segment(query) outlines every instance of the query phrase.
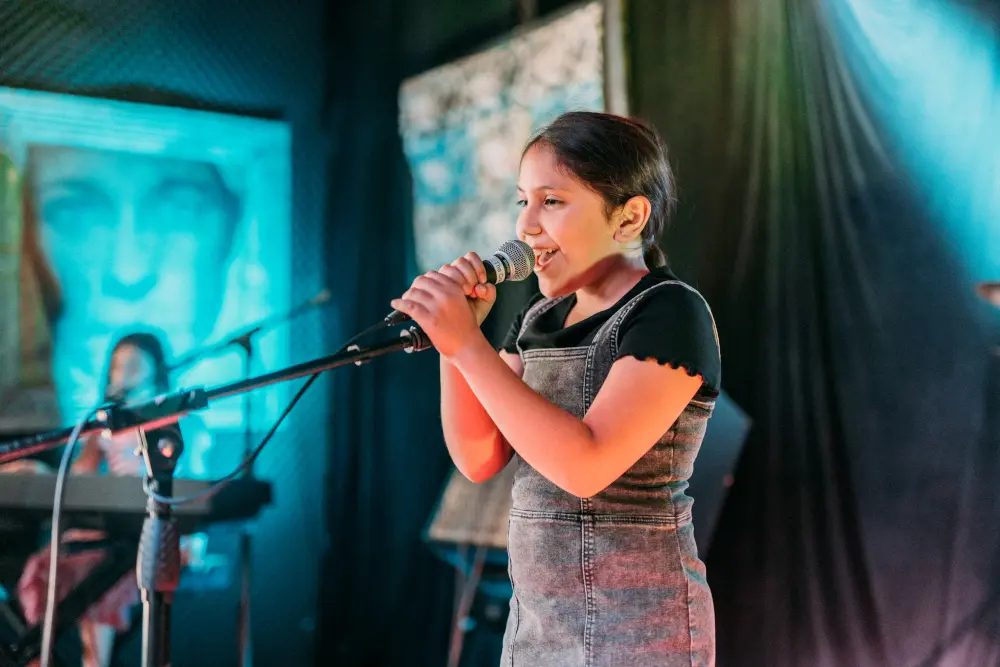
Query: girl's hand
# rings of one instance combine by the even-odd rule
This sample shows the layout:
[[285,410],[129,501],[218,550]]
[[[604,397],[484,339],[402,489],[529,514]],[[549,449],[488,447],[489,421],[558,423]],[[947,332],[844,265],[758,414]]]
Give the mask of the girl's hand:
[[438,272],[450,278],[461,286],[476,317],[477,325],[481,325],[487,317],[496,300],[496,286],[486,283],[486,272],[484,264],[480,257],[473,251],[447,265],[442,266]]
[[410,288],[401,297],[391,302],[392,307],[410,316],[427,334],[438,351],[446,358],[452,357],[472,342],[483,337],[479,328],[491,309],[496,298],[495,286],[486,284],[486,273],[481,259],[473,252],[436,271],[431,271],[415,279]]

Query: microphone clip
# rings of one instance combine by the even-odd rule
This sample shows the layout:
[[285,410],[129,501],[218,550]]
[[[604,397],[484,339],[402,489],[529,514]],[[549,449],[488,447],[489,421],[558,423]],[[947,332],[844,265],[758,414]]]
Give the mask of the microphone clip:
[[431,349],[433,345],[426,333],[418,326],[414,325],[400,332],[400,337],[405,339],[409,342],[408,346],[404,348],[405,352],[410,353]]

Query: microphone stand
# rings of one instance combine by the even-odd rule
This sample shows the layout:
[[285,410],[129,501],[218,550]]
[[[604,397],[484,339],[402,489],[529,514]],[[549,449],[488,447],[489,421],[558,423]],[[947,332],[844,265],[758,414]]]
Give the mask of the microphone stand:
[[[148,402],[136,404],[110,404],[102,409],[80,429],[79,438],[103,431],[119,432],[137,430],[140,437],[140,449],[146,468],[144,488],[169,497],[172,491],[173,473],[184,444],[176,421],[189,413],[207,408],[211,402],[245,393],[274,384],[312,375],[350,364],[360,365],[374,358],[402,350],[409,353],[429,349],[431,344],[425,333],[415,325],[402,331],[398,338],[363,348],[354,346],[332,355],[262,375],[206,389],[199,387],[163,395]],[[143,603],[142,667],[170,667],[170,627],[171,607],[180,572],[180,533],[174,520],[169,503],[160,502],[151,496],[147,504],[148,514],[143,525],[137,557],[137,579]],[[75,428],[62,428],[0,443],[0,463],[16,460],[60,446],[71,437]]]
[[[330,292],[324,289],[308,300],[282,314],[271,316],[250,325],[227,339],[188,353],[172,366],[171,370],[187,367],[206,357],[214,355],[236,346],[243,351],[243,379],[250,379],[253,369],[254,353],[253,336],[294,318],[304,312],[329,300]],[[240,597],[237,626],[237,640],[238,664],[242,667],[252,667],[253,661],[251,615],[251,573],[252,545],[249,527],[244,523],[240,528],[239,552],[240,574]],[[254,408],[250,397],[246,396],[243,403],[244,445],[244,460],[249,458],[254,446],[252,417]],[[245,468],[243,479],[253,480],[253,462]]]
[[330,293],[328,289],[323,289],[311,298],[283,313],[266,317],[245,327],[224,340],[192,351],[185,355],[169,368],[172,372],[192,365],[203,358],[215,355],[233,346],[244,347],[255,334],[267,330],[292,319],[314,307],[321,305],[330,299]]
[[[253,667],[253,648],[251,626],[251,572],[252,546],[249,525],[245,522],[240,524],[239,556],[240,564],[240,595],[237,625],[237,638],[238,666],[243,667]],[[249,394],[243,398],[244,418],[244,460],[250,459],[253,448],[252,402]],[[250,379],[253,368],[253,350],[252,337],[260,328],[238,339],[237,343],[244,351],[243,378]],[[254,463],[251,461],[244,470],[243,479],[252,480]]]
[[[181,566],[180,549],[180,532],[173,517],[172,508],[150,496],[147,502],[147,516],[143,523],[137,555],[136,574],[143,607],[141,667],[168,667],[171,663],[170,639],[171,613],[174,593],[178,586]],[[183,450],[183,443],[179,429],[175,423],[153,430],[139,425],[140,449],[145,466],[144,484],[155,493],[168,496],[172,494],[173,476],[177,461]]]

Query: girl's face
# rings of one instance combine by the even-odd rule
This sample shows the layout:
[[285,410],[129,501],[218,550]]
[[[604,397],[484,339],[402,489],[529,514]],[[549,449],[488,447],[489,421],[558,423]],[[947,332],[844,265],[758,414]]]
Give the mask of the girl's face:
[[122,395],[131,400],[146,400],[154,398],[158,393],[155,380],[156,374],[155,361],[150,354],[133,345],[125,344],[118,347],[112,355],[109,373],[109,393]]
[[542,294],[549,298],[567,295],[598,280],[614,258],[622,254],[621,246],[615,239],[615,228],[607,216],[603,197],[580,181],[558,163],[551,147],[536,144],[525,154],[520,166],[518,188],[520,212],[516,228],[518,237],[534,248],[536,260],[535,269]]

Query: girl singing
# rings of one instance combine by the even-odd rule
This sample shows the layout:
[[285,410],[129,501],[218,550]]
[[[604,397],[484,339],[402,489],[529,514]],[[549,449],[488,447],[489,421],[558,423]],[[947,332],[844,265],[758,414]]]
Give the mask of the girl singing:
[[671,213],[676,190],[664,149],[654,131],[642,122],[606,114],[577,112],[562,115],[530,141],[521,157],[516,235],[534,249],[540,293],[516,319],[498,355],[479,329],[496,298],[479,257],[472,253],[419,278],[391,306],[411,316],[426,332],[441,355],[442,421],[447,447],[456,466],[472,481],[488,480],[512,460],[516,468],[509,532],[509,568],[513,590],[501,664],[555,667],[658,667],[714,665],[715,644],[713,602],[693,536],[691,498],[684,493],[720,386],[721,364],[713,317],[701,294],[672,275],[656,242]]

